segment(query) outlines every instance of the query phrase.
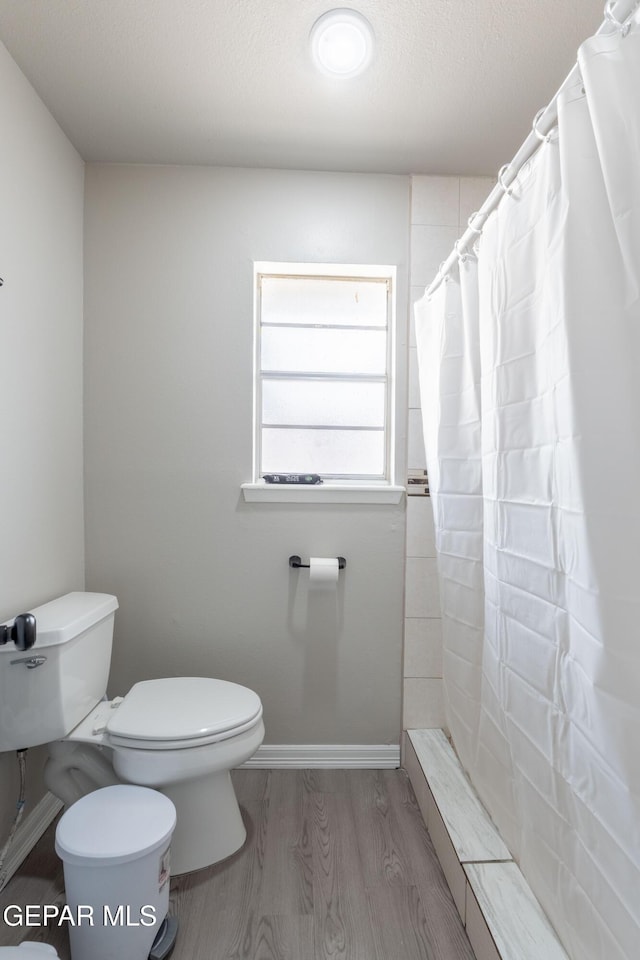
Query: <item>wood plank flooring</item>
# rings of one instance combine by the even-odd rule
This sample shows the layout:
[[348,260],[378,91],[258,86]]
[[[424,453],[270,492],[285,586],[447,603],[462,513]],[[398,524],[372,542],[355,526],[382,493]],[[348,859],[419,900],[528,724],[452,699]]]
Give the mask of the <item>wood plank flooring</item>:
[[[180,928],[172,960],[475,960],[405,773],[400,770],[235,770],[233,778],[249,836],[243,849],[222,863],[171,881],[171,911],[179,918]],[[0,911],[8,904],[64,903],[62,868],[53,850],[53,826],[44,836],[0,896]],[[64,927],[9,928],[0,921],[0,945],[14,945],[27,938],[52,943],[63,960],[70,960],[67,932]]]

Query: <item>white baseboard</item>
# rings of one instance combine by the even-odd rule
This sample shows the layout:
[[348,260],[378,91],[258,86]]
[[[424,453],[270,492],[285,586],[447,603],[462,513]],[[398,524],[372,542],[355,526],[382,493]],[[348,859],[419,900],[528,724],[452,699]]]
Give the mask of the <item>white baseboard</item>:
[[400,749],[398,745],[342,744],[279,744],[263,744],[254,756],[241,766],[247,768],[272,768],[276,769],[315,768],[336,768],[387,769],[400,767]]
[[63,807],[62,802],[52,794],[48,792],[24,818],[17,829],[13,840],[7,852],[7,856],[2,873],[4,880],[0,888],[1,889],[5,886]]

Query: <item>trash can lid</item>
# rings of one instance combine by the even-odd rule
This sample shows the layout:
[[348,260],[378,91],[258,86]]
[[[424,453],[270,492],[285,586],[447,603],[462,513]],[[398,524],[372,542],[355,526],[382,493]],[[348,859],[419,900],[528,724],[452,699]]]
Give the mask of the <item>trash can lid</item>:
[[13,947],[0,947],[0,956],[1,960],[45,960],[46,957],[51,958],[58,958],[58,954],[54,947],[43,943],[30,941],[23,941],[19,946]]
[[144,787],[122,784],[99,789],[81,798],[64,813],[57,826],[55,844],[56,852],[65,863],[103,865],[113,865],[138,859],[169,841],[175,828],[176,814],[172,801],[157,791]]

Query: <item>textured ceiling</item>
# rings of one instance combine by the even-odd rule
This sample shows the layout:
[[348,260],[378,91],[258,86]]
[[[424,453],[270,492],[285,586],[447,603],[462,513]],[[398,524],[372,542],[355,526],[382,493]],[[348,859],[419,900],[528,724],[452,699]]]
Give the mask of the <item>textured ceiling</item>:
[[374,59],[366,73],[352,80],[330,80],[315,71],[308,57],[308,34],[318,15],[342,3],[329,0],[0,0],[0,38],[84,158],[91,161],[209,164],[396,173],[491,174],[510,159],[529,132],[534,114],[551,98],[575,62],[577,46],[602,23],[603,0],[359,0],[344,5],[358,9],[371,21],[377,38]]

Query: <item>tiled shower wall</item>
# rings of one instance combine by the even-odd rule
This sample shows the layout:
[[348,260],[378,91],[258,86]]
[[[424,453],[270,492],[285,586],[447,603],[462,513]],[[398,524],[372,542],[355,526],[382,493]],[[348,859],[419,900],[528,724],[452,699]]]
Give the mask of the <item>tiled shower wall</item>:
[[[442,640],[438,576],[431,499],[423,494],[409,494],[407,505],[407,521],[403,693],[403,729],[445,727],[442,681]],[[449,254],[467,226],[468,217],[480,208],[495,183],[494,179],[487,177],[443,177],[417,176],[412,179],[411,231],[411,303],[422,297],[425,289],[432,281],[440,264]],[[422,428],[414,321],[412,315],[410,324],[409,377],[408,467],[410,473],[426,468]]]

